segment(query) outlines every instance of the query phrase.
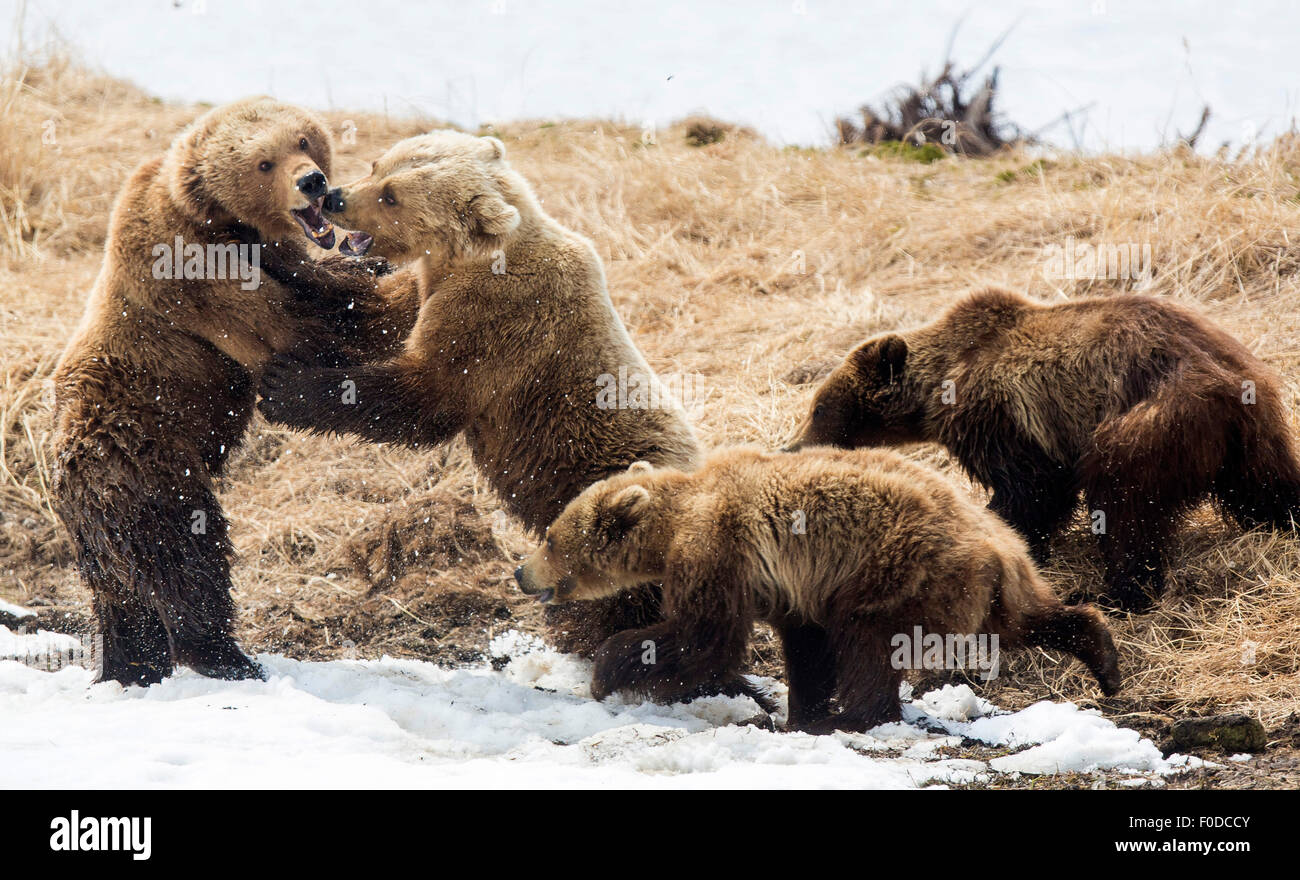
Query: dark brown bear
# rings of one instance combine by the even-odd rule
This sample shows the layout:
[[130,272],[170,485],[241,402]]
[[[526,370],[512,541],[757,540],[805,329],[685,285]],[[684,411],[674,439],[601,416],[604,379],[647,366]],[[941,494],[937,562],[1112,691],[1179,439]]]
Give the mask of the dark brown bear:
[[515,573],[521,589],[547,603],[598,600],[649,580],[662,581],[665,621],[612,636],[597,652],[591,693],[598,699],[621,689],[669,702],[691,696],[706,685],[731,680],[743,665],[754,619],[768,619],[783,643],[789,687],[788,727],[816,733],[864,729],[899,717],[899,685],[909,665],[897,653],[898,640],[921,632],[966,640],[997,635],[999,651],[1034,644],[1067,651],[1086,663],[1108,695],[1120,687],[1116,650],[1102,615],[1093,606],[1065,607],[1035,571],[1023,540],[996,516],[964,497],[937,473],[886,450],[837,451],[825,449],[790,455],[731,448],[715,453],[694,473],[639,464],[582,492],[547,530],[545,541]]
[[[112,213],[102,266],[80,326],[55,369],[54,505],[71,538],[81,574],[92,593],[102,644],[101,678],[128,684],[157,682],[181,663],[211,677],[244,678],[261,674],[233,640],[227,526],[212,486],[230,451],[239,444],[252,413],[259,371],[271,356],[327,330],[291,317],[292,292],[271,281],[256,282],[253,252],[231,255],[239,239],[271,241],[305,232],[322,247],[333,247],[334,233],[320,212],[332,156],[329,135],[320,120],[304,111],[266,99],[251,99],[212,110],[181,134],[165,155],[141,165],[126,184]],[[168,252],[180,242],[184,252],[180,274]]]
[[1047,556],[1050,538],[1066,524],[1082,492],[1107,568],[1107,600],[1120,608],[1145,608],[1163,589],[1162,550],[1178,515],[1208,496],[1243,527],[1290,527],[1300,506],[1300,474],[1275,373],[1229,334],[1189,309],[1163,299],[1132,295],[1085,299],[1047,306],[1003,290],[989,289],[964,299],[931,324],[903,334],[882,334],[859,345],[819,388],[795,445],[830,444],[845,447],[931,442],[944,444],[972,476],[993,489],[990,507],[1023,533],[1039,561]]

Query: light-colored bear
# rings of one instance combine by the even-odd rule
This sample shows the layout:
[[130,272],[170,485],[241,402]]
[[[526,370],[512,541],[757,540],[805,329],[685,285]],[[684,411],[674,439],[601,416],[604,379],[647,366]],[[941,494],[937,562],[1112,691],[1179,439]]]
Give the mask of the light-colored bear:
[[[600,259],[591,242],[545,214],[528,182],[508,164],[500,139],[440,131],[400,141],[375,162],[370,174],[331,193],[325,209],[340,225],[372,234],[369,254],[411,264],[384,279],[371,295],[306,264],[299,284],[316,289],[320,311],[383,326],[375,349],[385,352],[380,336],[406,340],[390,357],[321,368],[319,355],[280,357],[265,374],[260,409],[268,418],[300,428],[355,434],[375,441],[430,446],[464,434],[477,465],[507,508],[534,531],[541,531],[583,488],[640,460],[689,470],[699,461],[699,443],[678,402],[668,393],[648,394],[633,407],[603,392],[622,377],[647,389],[659,383],[612,305]],[[644,589],[572,612],[548,614],[554,640],[563,648],[589,653],[614,631],[658,619],[658,590]]]

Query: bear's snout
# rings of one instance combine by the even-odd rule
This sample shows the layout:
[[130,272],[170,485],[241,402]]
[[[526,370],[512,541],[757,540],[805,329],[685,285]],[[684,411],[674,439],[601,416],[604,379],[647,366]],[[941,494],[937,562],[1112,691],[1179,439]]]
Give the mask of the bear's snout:
[[538,602],[545,604],[554,600],[558,594],[555,588],[543,589],[535,583],[524,565],[519,565],[514,572],[514,577],[519,587],[524,594],[537,596]]
[[324,174],[318,170],[313,170],[298,179],[296,185],[298,190],[309,199],[313,201],[327,196],[328,182]]
[[323,208],[326,212],[333,213],[338,213],[343,212],[346,208],[346,203],[342,193],[342,187],[336,187],[328,191],[323,204]]
[[532,580],[524,565],[520,564],[514,571],[514,577],[522,592],[528,595],[536,595],[542,591]]

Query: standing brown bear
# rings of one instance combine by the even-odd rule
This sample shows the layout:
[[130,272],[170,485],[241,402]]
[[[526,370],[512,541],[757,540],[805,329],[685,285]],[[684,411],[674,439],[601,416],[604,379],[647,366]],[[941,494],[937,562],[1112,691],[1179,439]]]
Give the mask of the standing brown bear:
[[789,689],[788,728],[818,733],[861,730],[899,717],[899,688],[906,666],[897,653],[898,640],[920,631],[966,642],[982,633],[999,637],[996,650],[1036,644],[1073,653],[1088,666],[1108,695],[1120,687],[1116,651],[1102,615],[1093,606],[1065,607],[1037,574],[1022,539],[996,516],[965,498],[937,473],[885,450],[769,454],[746,448],[714,452],[694,474],[640,465],[588,488],[550,525],[544,542],[515,573],[522,590],[548,603],[600,599],[647,580],[663,581],[665,621],[612,636],[597,652],[592,688],[596,700],[622,689],[670,702],[695,692],[702,684],[729,680],[742,665],[755,618],[769,620],[783,643]]
[[230,451],[240,442],[253,409],[258,374],[270,356],[324,330],[291,318],[285,307],[291,292],[275,283],[258,283],[258,252],[240,251],[234,242],[251,231],[267,242],[304,231],[323,247],[333,247],[335,234],[320,213],[330,167],[331,143],[324,125],[310,113],[266,99],[250,99],[212,110],[181,133],[164,156],[147,162],[132,173],[112,212],[101,269],[79,327],[56,368],[54,504],[72,540],[81,574],[92,592],[102,643],[102,679],[134,684],[158,682],[179,663],[213,677],[243,678],[261,675],[233,640],[227,525],[212,487]]
[[[311,301],[318,314],[371,341],[365,363],[340,352],[319,353],[320,344],[274,360],[262,378],[260,411],[269,419],[304,429],[349,433],[375,441],[431,446],[464,434],[476,464],[509,511],[538,533],[585,487],[640,460],[688,470],[697,463],[700,447],[680,405],[668,394],[608,394],[623,378],[647,391],[659,382],[626,330],[608,295],[602,264],[590,241],[562,226],[544,212],[527,181],[508,164],[501,140],[442,130],[400,141],[375,162],[371,174],[332,192],[324,207],[341,225],[366,231],[371,254],[412,265],[383,279],[378,290],[308,261],[268,269]],[[614,631],[659,619],[657,590],[648,588],[586,607],[547,614],[552,638],[562,649],[589,653]],[[320,366],[323,357],[334,358],[335,366]]]
[[1084,299],[1048,306],[1002,290],[988,289],[964,299],[931,324],[903,334],[883,334],[860,344],[818,389],[796,445],[831,444],[844,447],[942,442],[972,476],[994,490],[990,506],[1027,537],[1038,559],[1046,558],[1050,538],[1066,524],[1082,491],[1107,568],[1107,601],[1127,610],[1145,607],[1163,590],[1164,572],[1161,551],[1179,514],[1208,496],[1244,527],[1267,525],[1290,528],[1300,509],[1300,475],[1276,374],[1239,342],[1195,312],[1166,300],[1134,295]]

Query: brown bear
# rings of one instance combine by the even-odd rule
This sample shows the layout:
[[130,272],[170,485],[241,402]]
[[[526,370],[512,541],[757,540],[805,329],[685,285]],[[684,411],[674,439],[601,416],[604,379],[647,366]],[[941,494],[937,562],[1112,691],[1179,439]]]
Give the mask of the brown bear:
[[[400,141],[375,162],[370,175],[331,192],[324,208],[339,224],[371,234],[370,254],[412,264],[382,280],[378,291],[309,261],[272,267],[269,272],[314,299],[318,314],[361,326],[357,337],[371,339],[375,348],[363,362],[343,351],[320,353],[318,344],[274,360],[262,377],[260,409],[268,419],[300,428],[354,434],[374,441],[429,446],[464,435],[477,465],[508,510],[538,533],[585,487],[640,460],[689,469],[698,461],[699,443],[679,404],[668,394],[623,395],[605,393],[621,382],[659,391],[658,380],[628,334],[608,295],[602,264],[590,241],[563,227],[543,211],[529,184],[508,164],[501,140],[442,130]],[[614,631],[658,619],[657,591],[648,588],[576,611],[547,614],[552,638],[562,649],[589,653]]]
[[1106,601],[1127,610],[1145,607],[1160,594],[1164,579],[1161,552],[1178,514],[1208,496],[1241,525],[1290,527],[1300,508],[1300,475],[1276,374],[1223,329],[1184,306],[1150,296],[1122,295],[1044,305],[1003,290],[987,289],[963,299],[933,323],[909,332],[880,334],[857,347],[816,392],[797,443],[851,447],[932,441],[945,445],[972,476],[993,489],[990,507],[1025,535],[1040,562],[1046,557],[1050,538],[1066,524],[1082,492],[1107,568]]
[[328,130],[314,114],[261,97],[210,110],[179,135],[164,155],[142,164],[129,178],[112,211],[103,264],[81,322],[55,370],[54,506],[70,534],[81,574],[91,590],[102,643],[101,678],[127,684],[157,682],[180,663],[210,677],[243,678],[261,674],[233,640],[227,525],[212,487],[230,451],[239,444],[252,413],[259,371],[271,355],[327,330],[289,315],[290,290],[258,278],[259,251],[241,251],[237,242],[252,236],[270,241],[304,232],[326,249],[334,245],[334,232],[321,213],[332,153]]
[[611,636],[596,653],[592,693],[597,700],[615,691],[630,691],[668,702],[692,693],[704,683],[730,679],[741,668],[755,618],[767,619],[782,640],[789,684],[788,728],[808,731],[861,730],[899,717],[899,687],[908,664],[899,660],[897,641],[919,631],[966,643],[978,634],[998,637],[994,651],[1038,644],[1072,653],[1086,664],[1109,695],[1120,685],[1116,651],[1102,615],[1092,606],[1064,606],[1038,576],[1022,539],[995,515],[964,497],[937,473],[886,450],[818,450],[797,454],[768,453],[739,447],[714,453],[695,473],[639,465],[586,489],[549,527],[544,542],[515,573],[521,589],[547,603],[600,599],[647,580],[663,582],[664,621]]

